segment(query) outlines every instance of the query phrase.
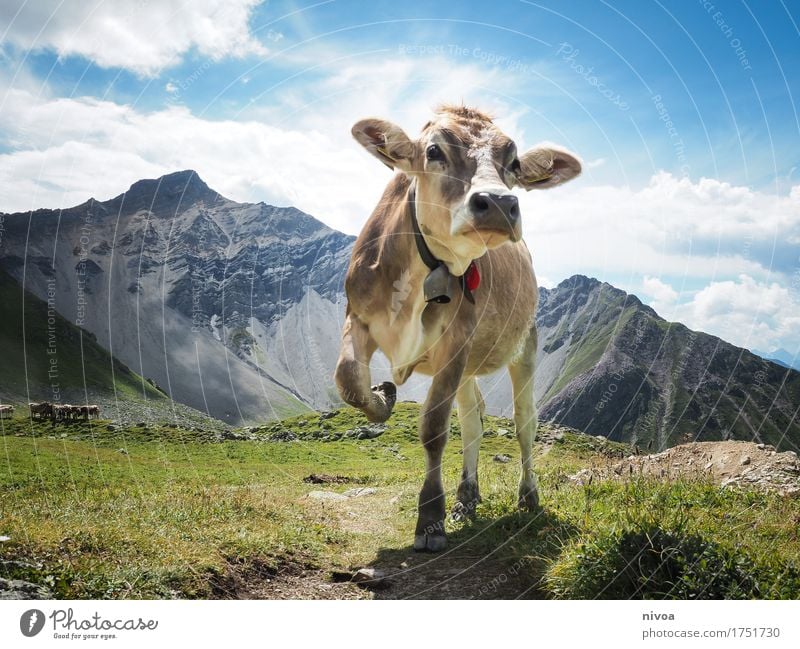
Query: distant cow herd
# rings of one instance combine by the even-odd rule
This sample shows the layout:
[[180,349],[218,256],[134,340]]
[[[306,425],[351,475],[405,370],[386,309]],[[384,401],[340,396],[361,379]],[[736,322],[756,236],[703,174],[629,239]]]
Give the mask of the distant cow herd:
[[50,419],[54,421],[75,420],[83,419],[86,420],[99,418],[100,413],[100,409],[98,405],[83,405],[55,404],[48,402],[43,402],[39,403],[29,403],[30,412],[33,419]]

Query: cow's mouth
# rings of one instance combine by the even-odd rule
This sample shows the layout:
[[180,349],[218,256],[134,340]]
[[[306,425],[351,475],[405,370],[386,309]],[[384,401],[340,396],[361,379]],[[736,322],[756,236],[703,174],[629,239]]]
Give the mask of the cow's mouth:
[[489,248],[493,248],[509,241],[514,242],[518,242],[522,237],[521,232],[519,228],[485,227],[474,226],[463,233],[473,239],[478,239]]

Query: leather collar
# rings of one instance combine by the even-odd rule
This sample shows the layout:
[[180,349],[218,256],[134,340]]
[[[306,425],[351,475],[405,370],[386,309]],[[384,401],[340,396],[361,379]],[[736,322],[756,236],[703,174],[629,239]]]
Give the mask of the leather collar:
[[415,191],[413,185],[410,190],[408,199],[414,237],[417,249],[422,260],[430,270],[424,281],[423,286],[425,301],[429,303],[445,304],[450,302],[454,293],[453,286],[457,280],[466,298],[470,303],[475,304],[475,299],[465,280],[465,276],[469,273],[478,273],[473,259],[465,275],[457,276],[452,275],[444,262],[435,257],[425,241],[417,220],[415,202]]

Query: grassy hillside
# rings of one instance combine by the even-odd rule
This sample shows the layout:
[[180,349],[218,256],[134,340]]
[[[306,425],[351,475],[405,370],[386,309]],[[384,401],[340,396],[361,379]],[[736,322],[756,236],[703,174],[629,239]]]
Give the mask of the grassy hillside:
[[54,311],[48,312],[47,303],[23,290],[20,284],[0,269],[0,302],[3,306],[3,316],[0,321],[0,399],[7,403],[27,403],[28,399],[57,400],[60,391],[62,401],[72,399],[81,400],[85,394],[111,393],[115,390],[120,397],[129,398],[164,400],[164,395],[126,366],[110,356],[106,350],[96,343],[93,336],[70,323]]
[[[324,417],[312,415],[235,431],[184,430],[170,426],[138,426],[108,430],[105,422],[81,422],[63,426],[0,420],[4,458],[0,470],[0,532],[11,540],[0,544],[0,577],[25,579],[48,587],[58,597],[138,598],[161,597],[522,597],[541,598],[800,597],[800,500],[759,491],[724,489],[701,479],[660,482],[644,478],[579,485],[566,476],[630,452],[628,447],[572,431],[543,425],[536,449],[544,512],[520,515],[514,506],[518,474],[518,450],[510,421],[488,417],[479,470],[483,500],[474,523],[447,522],[451,551],[437,556],[414,554],[410,548],[424,459],[416,435],[417,405],[400,402],[381,437],[361,440],[341,434],[367,422],[349,408]],[[454,418],[444,462],[445,489],[451,506],[461,465],[457,423]],[[344,581],[356,567],[373,566],[393,575],[390,587],[369,592]],[[350,489],[375,488],[353,498],[342,495]],[[504,464],[492,457],[505,454],[514,459]]]

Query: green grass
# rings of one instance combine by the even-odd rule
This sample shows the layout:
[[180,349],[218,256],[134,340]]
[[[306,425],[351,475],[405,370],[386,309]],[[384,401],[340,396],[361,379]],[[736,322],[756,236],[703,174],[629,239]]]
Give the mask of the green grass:
[[75,326],[57,313],[52,312],[52,328],[49,328],[47,303],[28,292],[24,292],[19,284],[4,271],[0,271],[0,301],[3,305],[3,316],[0,320],[0,391],[5,402],[26,403],[30,392],[30,398],[55,400],[53,389],[54,384],[63,392],[76,392],[82,395],[85,390],[107,392],[112,384],[120,398],[144,398],[157,400],[164,399],[164,395],[122,363],[115,359],[95,341],[93,336]]
[[[330,571],[363,565],[391,552],[407,556],[415,522],[417,493],[423,470],[423,455],[416,437],[417,405],[399,403],[386,433],[377,439],[325,441],[366,420],[348,408],[321,422],[318,415],[305,415],[239,432],[258,438],[251,441],[221,441],[210,431],[185,431],[164,425],[107,430],[107,422],[80,422],[64,427],[18,419],[0,421],[0,533],[12,539],[0,545],[0,575],[46,583],[59,597],[84,598],[210,597],[231,561],[270,565],[289,559]],[[488,555],[524,571],[534,593],[543,597],[800,597],[799,500],[771,494],[729,490],[704,482],[661,483],[644,479],[578,486],[566,478],[576,471],[627,452],[626,447],[570,431],[536,460],[544,513],[535,515],[516,512],[517,463],[501,464],[491,460],[497,452],[519,457],[515,439],[495,435],[499,427],[514,431],[510,421],[488,417],[479,475],[483,499],[473,523],[447,523],[452,548],[463,544],[471,555]],[[395,498],[377,501],[390,508],[385,523],[366,530],[349,529],[323,508],[311,507],[305,495],[312,489],[344,490],[353,484],[316,486],[302,482],[311,473],[345,476],[354,484],[368,484]],[[457,422],[454,417],[443,467],[449,505],[452,501],[461,467]],[[268,442],[268,435],[290,429],[301,441]]]

